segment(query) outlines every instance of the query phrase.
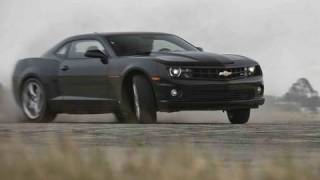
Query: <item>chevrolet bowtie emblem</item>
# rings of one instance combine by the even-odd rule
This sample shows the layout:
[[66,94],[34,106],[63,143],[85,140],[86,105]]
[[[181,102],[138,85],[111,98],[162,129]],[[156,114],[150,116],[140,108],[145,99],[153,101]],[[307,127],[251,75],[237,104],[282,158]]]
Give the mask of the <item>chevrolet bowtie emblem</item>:
[[226,77],[232,75],[232,72],[226,71],[221,71],[223,72],[219,72],[219,76],[225,76]]

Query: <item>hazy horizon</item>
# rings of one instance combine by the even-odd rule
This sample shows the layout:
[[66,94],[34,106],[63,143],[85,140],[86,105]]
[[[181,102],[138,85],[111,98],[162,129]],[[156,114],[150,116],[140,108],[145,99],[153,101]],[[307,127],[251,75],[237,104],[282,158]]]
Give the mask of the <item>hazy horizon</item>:
[[319,20],[320,14],[319,8],[320,2],[309,0],[304,1],[292,0],[272,0],[266,1],[246,0],[242,1],[232,0],[217,1],[213,0],[200,0],[196,1],[188,0],[179,1],[159,0],[143,0],[137,1],[120,0],[116,1],[98,0],[85,1],[77,0],[62,1],[34,0],[23,1],[13,0],[2,0],[0,4],[0,31],[1,35],[0,50],[2,64],[0,68],[0,82],[9,82],[13,67],[17,59],[33,56],[39,56],[55,44],[70,35],[94,32],[143,31],[169,32],[180,36],[197,46],[203,47],[206,51],[218,53],[228,53],[239,54],[253,58],[261,64],[264,71],[267,94],[281,95],[287,91],[291,84],[301,77],[309,79],[316,90],[320,91],[320,81],[316,78],[320,76],[320,64],[317,60],[319,46],[320,28]]

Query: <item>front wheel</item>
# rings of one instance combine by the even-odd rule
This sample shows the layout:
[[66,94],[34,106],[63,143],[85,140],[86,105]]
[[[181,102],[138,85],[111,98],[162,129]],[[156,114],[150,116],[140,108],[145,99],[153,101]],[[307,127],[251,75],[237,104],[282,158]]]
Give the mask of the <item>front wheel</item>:
[[41,123],[45,123],[50,122],[54,120],[56,116],[56,113],[51,112],[48,106],[47,102],[46,93],[42,84],[40,81],[34,78],[29,78],[31,79],[26,80],[22,88],[21,93],[21,106],[23,113],[22,121],[27,122]]
[[228,109],[227,114],[229,121],[233,124],[246,124],[248,122],[250,115],[250,109],[238,109],[234,110],[229,110]]
[[134,76],[132,81],[133,101],[134,110],[136,117],[137,121],[140,123],[156,123],[157,119],[156,110],[156,103],[154,95],[152,86],[146,77],[141,75],[138,75]]
[[119,123],[124,123],[128,122],[126,119],[126,117],[123,112],[122,113],[119,109],[118,111],[113,112],[113,114],[116,119]]

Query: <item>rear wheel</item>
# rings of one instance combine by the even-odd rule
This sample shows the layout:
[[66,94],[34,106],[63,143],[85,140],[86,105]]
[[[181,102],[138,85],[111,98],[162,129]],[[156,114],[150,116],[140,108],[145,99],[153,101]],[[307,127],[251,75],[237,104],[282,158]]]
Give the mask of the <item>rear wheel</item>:
[[21,93],[21,105],[23,113],[22,121],[27,122],[41,123],[45,123],[50,122],[54,120],[56,116],[56,113],[51,112],[48,106],[47,102],[46,93],[42,84],[40,81],[34,78],[29,78],[31,79],[26,80],[23,86],[20,95]]
[[246,124],[248,122],[250,115],[250,109],[238,109],[234,110],[229,110],[228,109],[227,114],[229,121],[233,124]]

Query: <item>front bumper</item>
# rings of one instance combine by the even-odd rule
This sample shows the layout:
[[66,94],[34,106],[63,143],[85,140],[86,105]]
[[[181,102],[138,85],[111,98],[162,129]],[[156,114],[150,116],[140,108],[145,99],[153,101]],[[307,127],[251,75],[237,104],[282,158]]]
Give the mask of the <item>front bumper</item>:
[[193,110],[224,110],[239,109],[254,108],[258,108],[259,106],[264,104],[265,100],[264,98],[256,98],[258,99],[231,101],[201,101],[197,102],[187,101],[169,101],[163,100],[159,102],[158,103],[158,107],[160,111],[167,112],[172,112],[186,110],[184,111]]
[[[159,111],[170,112],[188,110],[227,110],[231,109],[254,108],[258,108],[259,106],[264,104],[265,100],[263,97],[264,85],[261,77],[254,77],[256,78],[234,80],[230,81],[202,81],[180,80],[170,80],[159,82],[154,82],[154,88]],[[170,92],[174,89],[178,91],[177,96],[172,96]],[[257,91],[258,87],[262,88],[262,93]]]

